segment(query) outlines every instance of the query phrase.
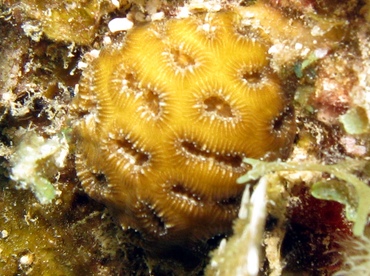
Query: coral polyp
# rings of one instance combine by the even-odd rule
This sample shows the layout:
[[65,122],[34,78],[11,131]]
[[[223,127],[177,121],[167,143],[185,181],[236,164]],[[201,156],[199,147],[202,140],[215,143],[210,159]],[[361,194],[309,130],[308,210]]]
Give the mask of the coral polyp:
[[92,197],[110,207],[123,228],[132,228],[141,232],[144,238],[151,240],[164,240],[174,243],[207,239],[217,234],[230,232],[231,222],[236,216],[244,186],[236,185],[236,179],[247,172],[249,166],[242,162],[243,158],[286,158],[293,142],[295,133],[294,112],[284,91],[280,77],[271,67],[266,39],[255,32],[248,32],[238,14],[233,12],[199,14],[185,19],[175,19],[150,23],[130,30],[123,41],[114,43],[101,51],[99,56],[84,73],[73,107],[76,118],[75,130],[77,142],[76,164],[78,176],[86,192]]

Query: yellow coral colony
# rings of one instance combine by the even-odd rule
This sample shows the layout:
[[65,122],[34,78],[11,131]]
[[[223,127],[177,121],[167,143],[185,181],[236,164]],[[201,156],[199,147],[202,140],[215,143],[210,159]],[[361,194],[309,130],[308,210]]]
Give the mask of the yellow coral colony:
[[78,175],[86,192],[92,197],[110,207],[123,228],[135,228],[148,240],[164,240],[173,243],[206,239],[216,234],[228,232],[232,221],[236,216],[241,194],[244,187],[236,184],[236,179],[245,173],[248,168],[242,161],[242,157],[259,158],[266,156],[272,158],[287,157],[295,132],[294,116],[276,73],[271,69],[265,35],[243,25],[238,14],[231,12],[207,13],[184,19],[175,19],[152,23],[135,28],[127,34],[125,40],[101,51],[100,55],[85,72],[73,108],[78,117],[75,129],[77,140],[76,164]]

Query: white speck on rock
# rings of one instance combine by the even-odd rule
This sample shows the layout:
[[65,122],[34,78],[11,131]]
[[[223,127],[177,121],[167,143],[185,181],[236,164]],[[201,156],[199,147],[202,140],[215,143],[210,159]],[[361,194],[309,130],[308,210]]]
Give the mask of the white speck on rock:
[[271,46],[268,51],[269,54],[274,54],[279,53],[284,49],[284,45],[282,44],[275,44]]
[[188,18],[191,14],[191,13],[188,7],[179,7],[176,17],[177,18]]
[[120,31],[126,31],[132,28],[133,26],[133,22],[126,18],[115,18],[108,23],[108,27],[110,31],[110,32],[114,33]]
[[295,50],[301,50],[303,47],[304,46],[300,43],[296,43],[294,47],[295,47]]
[[316,49],[314,52],[314,53],[316,57],[316,58],[320,59],[326,56],[328,52],[328,49],[322,48],[318,48],[320,49]]
[[311,35],[314,36],[321,36],[325,34],[325,33],[320,27],[316,25],[317,26],[314,26],[311,30]]
[[6,230],[2,230],[0,233],[0,238],[4,239],[8,237],[9,235],[8,231]]
[[163,19],[164,17],[164,13],[162,12],[158,12],[151,15],[151,20],[154,21],[158,21]]
[[33,256],[30,252],[29,254],[24,255],[20,257],[19,261],[21,265],[25,266],[30,265],[33,263]]
[[111,2],[115,7],[119,8],[120,6],[120,4],[118,0],[111,0]]

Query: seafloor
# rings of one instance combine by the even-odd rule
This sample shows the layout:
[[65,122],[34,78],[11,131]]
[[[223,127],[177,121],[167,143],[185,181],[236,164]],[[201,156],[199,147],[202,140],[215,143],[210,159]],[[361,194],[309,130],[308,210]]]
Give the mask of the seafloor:
[[[370,275],[370,249],[368,220],[370,193],[369,185],[370,109],[370,17],[368,1],[296,0],[224,1],[149,1],[70,0],[66,1],[0,0],[0,197],[0,275],[335,275]],[[82,72],[89,64],[98,50],[125,37],[126,30],[148,22],[190,16],[197,13],[244,9],[258,5],[259,24],[268,30],[272,45],[269,50],[276,70],[289,83],[291,102],[294,107],[297,129],[290,155],[287,160],[270,162],[247,160],[253,169],[244,177],[249,183],[243,197],[241,210],[234,224],[234,234],[228,238],[222,235],[203,242],[182,256],[158,256],[150,251],[139,233],[131,229],[123,231],[104,205],[90,198],[83,189],[76,174],[73,123],[75,119],[71,114],[71,106]],[[108,24],[115,18],[125,18],[123,29]]]

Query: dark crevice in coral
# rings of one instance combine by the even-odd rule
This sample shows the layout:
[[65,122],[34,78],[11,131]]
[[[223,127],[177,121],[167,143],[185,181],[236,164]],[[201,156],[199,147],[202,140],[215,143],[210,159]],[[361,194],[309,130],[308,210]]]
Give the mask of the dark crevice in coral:
[[188,67],[188,66],[192,66],[195,65],[195,60],[191,56],[187,54],[182,52],[181,50],[175,49],[171,49],[171,54],[173,57],[175,64],[179,67],[184,69]]
[[144,90],[143,96],[150,111],[154,116],[158,116],[160,114],[161,108],[161,100],[158,93],[153,90],[149,89],[145,89],[147,90]]
[[148,231],[152,233],[156,236],[162,236],[166,234],[167,234],[167,227],[162,217],[161,217],[153,206],[153,205],[146,201],[141,201],[141,218],[145,221],[144,225],[146,225]]
[[126,73],[125,77],[126,83],[126,84],[129,89],[136,90],[138,85],[137,86],[138,82],[135,75],[132,73]]
[[263,72],[261,70],[249,71],[249,70],[242,73],[242,80],[248,84],[256,84],[260,83],[263,76]]
[[106,175],[103,173],[98,173],[94,174],[93,172],[94,177],[99,184],[102,185],[106,186],[108,182]]
[[238,155],[233,155],[235,156],[229,155],[217,155],[216,154],[215,159],[218,163],[224,164],[230,166],[234,168],[238,168],[241,167],[242,163],[242,157]]
[[232,214],[236,217],[238,209],[239,209],[241,202],[241,196],[235,195],[237,196],[231,196],[227,198],[223,198],[217,201],[216,204],[217,207],[224,212],[227,212]]
[[116,152],[122,149],[124,153],[129,155],[130,156],[135,160],[134,165],[138,166],[142,166],[149,161],[150,157],[149,154],[146,153],[142,151],[135,146],[135,143],[130,140],[126,138],[122,139],[113,140],[113,143],[110,144],[114,146],[111,149],[112,152]]
[[202,158],[202,159],[206,158],[210,158],[214,160],[219,164],[221,165],[225,165],[234,168],[240,168],[242,165],[242,161],[243,157],[241,155],[233,154],[221,154],[202,149],[197,143],[184,140],[186,141],[181,141],[181,145],[182,149],[192,155],[194,155]]
[[233,196],[231,197],[222,199],[218,201],[217,202],[218,205],[230,207],[230,206],[232,207],[239,206],[241,199],[241,197],[239,196]]
[[195,203],[201,202],[202,198],[197,194],[192,191],[187,187],[186,187],[184,183],[178,182],[175,183],[170,185],[170,188],[171,192],[182,199],[186,199],[188,201],[193,202],[197,202]]
[[204,101],[205,106],[205,111],[208,112],[215,113],[219,116],[221,117],[230,118],[234,117],[232,111],[231,106],[224,100],[218,96],[213,96],[206,98]]

